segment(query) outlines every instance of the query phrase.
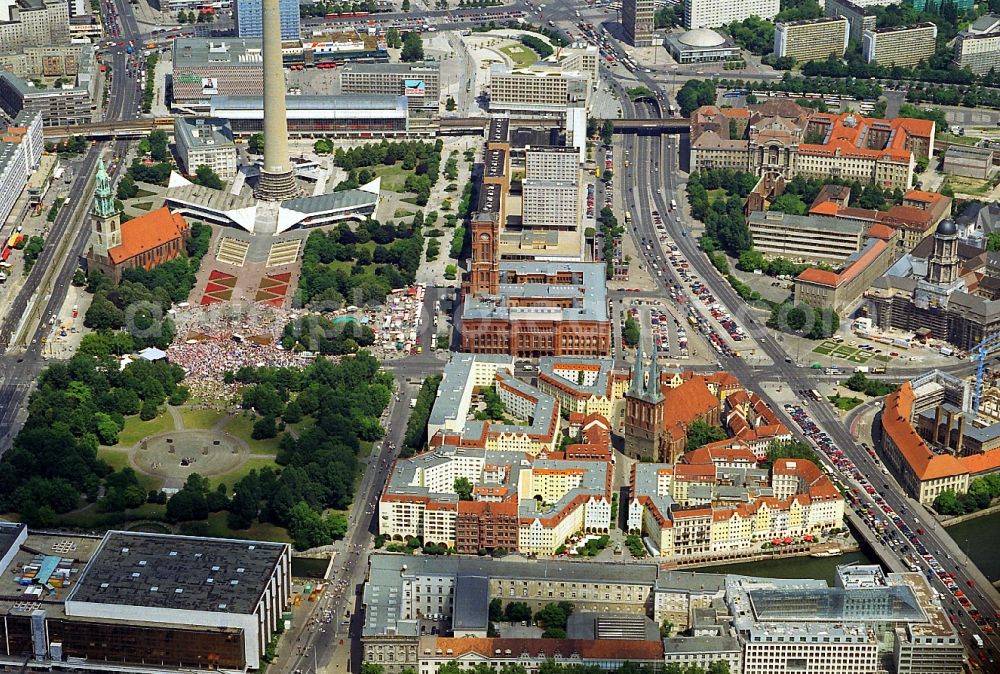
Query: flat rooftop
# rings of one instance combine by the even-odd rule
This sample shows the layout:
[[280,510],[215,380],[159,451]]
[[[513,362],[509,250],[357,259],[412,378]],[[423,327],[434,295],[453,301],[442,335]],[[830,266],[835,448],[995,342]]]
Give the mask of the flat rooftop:
[[276,543],[114,531],[108,531],[71,591],[66,601],[168,609],[248,614],[253,611],[288,546]]
[[[16,552],[7,568],[0,570],[0,596],[15,603],[44,601],[49,602],[63,602],[75,584],[80,573],[93,556],[101,542],[100,538],[77,536],[55,536],[34,534],[30,533],[22,546]],[[69,585],[49,583],[47,587],[42,585],[40,577],[29,578],[33,573],[29,567],[40,566],[39,557],[59,557],[62,567],[69,569]],[[42,592],[37,592],[41,586]]]

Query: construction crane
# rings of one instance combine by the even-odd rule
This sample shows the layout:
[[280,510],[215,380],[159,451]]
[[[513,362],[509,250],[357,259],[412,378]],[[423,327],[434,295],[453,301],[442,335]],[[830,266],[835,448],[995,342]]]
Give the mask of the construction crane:
[[977,363],[975,387],[972,408],[973,415],[977,417],[981,399],[984,371],[986,361],[988,356],[1000,349],[1000,332],[988,336],[971,350],[971,355],[975,358]]

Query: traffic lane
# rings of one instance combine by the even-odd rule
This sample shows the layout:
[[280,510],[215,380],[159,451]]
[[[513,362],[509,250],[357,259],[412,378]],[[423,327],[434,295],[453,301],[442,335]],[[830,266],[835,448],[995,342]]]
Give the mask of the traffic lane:
[[[816,406],[815,420],[818,426],[828,433],[841,448],[847,447],[856,457],[862,451],[840,422],[834,418],[830,409],[821,404]],[[722,284],[718,278],[711,274],[711,270],[705,268],[707,260],[698,255],[697,251],[689,250],[694,245],[688,240],[687,255],[690,261],[699,263],[695,266],[701,266],[702,275],[711,288],[717,291],[717,298],[722,299],[724,306],[739,306],[738,299],[728,284]],[[790,385],[797,386],[799,390],[812,388],[811,384],[807,387],[798,368],[790,368],[784,367],[783,358],[776,358],[776,354],[770,354],[777,365],[777,369],[783,373]],[[746,365],[740,359],[723,358],[723,363],[740,379],[754,388],[753,379],[747,371]],[[669,193],[676,193],[676,187],[673,168],[674,158],[672,154],[666,158],[669,164],[667,173]],[[892,495],[893,509],[900,513],[899,502],[901,498],[894,490],[886,490]],[[929,538],[937,544],[937,549],[943,549],[935,532]],[[766,342],[763,346],[766,351],[776,351],[777,347]],[[936,584],[948,592],[948,588],[938,579],[931,581],[932,585]],[[840,470],[834,467],[837,474],[847,481],[851,481],[850,477],[845,478]],[[866,533],[866,537],[878,537],[869,529]],[[787,418],[782,407],[775,408],[783,416]],[[958,573],[963,582],[968,580],[964,573]],[[654,203],[666,200],[652,197]],[[978,601],[985,605],[989,603],[984,598]],[[986,615],[992,614],[992,606],[988,612],[980,611]],[[649,139],[650,144],[655,145],[657,140]],[[680,247],[684,248],[683,243],[677,243]],[[789,428],[795,428],[791,424]],[[991,635],[985,635],[988,639]],[[930,531],[934,529],[924,529]]]

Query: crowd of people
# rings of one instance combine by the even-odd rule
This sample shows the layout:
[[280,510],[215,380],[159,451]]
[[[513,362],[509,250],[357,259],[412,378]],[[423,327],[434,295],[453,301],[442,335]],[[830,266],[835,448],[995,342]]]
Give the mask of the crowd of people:
[[194,396],[228,401],[236,392],[237,386],[224,384],[223,376],[227,372],[235,372],[242,367],[302,367],[310,361],[308,357],[282,349],[280,342],[281,332],[293,314],[289,310],[249,305],[218,304],[205,306],[193,306],[177,309],[174,315],[177,338],[167,351],[169,361],[184,368],[187,374],[185,382]]

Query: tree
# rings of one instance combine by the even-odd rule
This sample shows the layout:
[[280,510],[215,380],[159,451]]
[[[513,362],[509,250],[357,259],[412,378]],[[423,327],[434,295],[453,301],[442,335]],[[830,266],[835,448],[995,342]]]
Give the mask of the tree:
[[402,11],[405,12],[409,12],[411,9],[411,5],[410,0],[402,0],[401,7]]
[[[626,319],[623,325],[623,337],[626,345],[634,349],[638,344],[641,337],[641,331],[638,323],[630,314]],[[639,367],[642,365],[637,363],[635,367]]]
[[248,148],[250,153],[255,154],[262,154],[264,149],[264,143],[265,141],[263,133],[255,133],[248,139]]
[[808,209],[807,205],[798,194],[784,193],[774,200],[770,206],[770,210],[783,212],[788,214],[799,215],[805,215]]
[[224,185],[220,177],[208,166],[202,165],[197,167],[194,182],[197,184],[213,189],[222,190]]
[[421,38],[419,33],[413,32],[407,32],[403,34],[403,42],[400,56],[400,60],[404,62],[412,62],[424,60],[424,52]]
[[504,614],[508,622],[522,622],[531,620],[532,616],[532,612],[529,606],[523,602],[510,602],[505,607]]
[[503,620],[503,612],[502,601],[499,597],[492,599],[489,605],[489,622],[499,622]]
[[473,485],[466,477],[459,477],[454,480],[453,488],[461,501],[471,501],[472,500]]
[[333,152],[333,147],[332,142],[328,139],[322,138],[317,140],[314,144],[314,152],[318,154],[329,154]]
[[450,112],[457,110],[457,104],[453,96],[449,96],[446,100],[446,110]]
[[606,119],[602,124],[600,133],[602,141],[605,145],[611,145],[613,141],[613,136],[614,128],[613,123],[610,119]]
[[535,615],[535,619],[547,630],[551,629],[556,630],[565,630],[569,616],[573,611],[574,607],[570,602],[562,601],[557,603],[551,603],[547,604]]
[[713,426],[701,420],[696,420],[687,428],[687,440],[686,451],[691,451],[711,442],[726,439],[726,433],[721,427]]
[[151,158],[156,162],[167,162],[170,158],[168,147],[168,137],[166,131],[158,129],[150,133],[148,138]]
[[387,29],[386,34],[386,41],[388,48],[397,49],[402,46],[402,40],[399,32],[397,28],[392,27]]

